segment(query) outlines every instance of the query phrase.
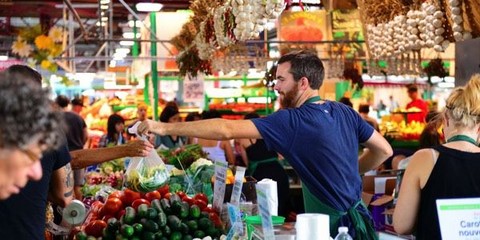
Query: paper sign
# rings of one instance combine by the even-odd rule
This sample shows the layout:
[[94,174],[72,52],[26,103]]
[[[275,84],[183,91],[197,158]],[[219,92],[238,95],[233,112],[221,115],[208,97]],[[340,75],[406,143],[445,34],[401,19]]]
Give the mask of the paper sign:
[[216,211],[220,213],[221,212],[224,199],[226,182],[226,176],[228,165],[229,164],[225,161],[224,161],[219,160],[215,161],[215,177],[214,190],[213,207]]
[[385,194],[386,188],[386,183],[388,179],[396,179],[396,177],[375,177],[374,182],[375,190],[375,194]]
[[183,101],[186,102],[192,102],[203,101],[204,99],[204,75],[200,73],[195,77],[193,77],[188,74],[185,76],[183,90]]
[[480,198],[467,198],[463,199],[440,199],[436,201],[441,233],[442,239],[472,240],[480,240]]
[[265,240],[273,240],[275,239],[272,220],[271,218],[271,214],[269,204],[269,202],[267,198],[266,191],[265,187],[261,185],[256,185],[257,200],[260,214],[262,220],[262,224],[263,234]]
[[242,191],[243,183],[243,179],[245,174],[246,168],[244,167],[236,167],[235,181],[234,184],[230,201],[232,204],[238,207],[240,202],[240,198]]

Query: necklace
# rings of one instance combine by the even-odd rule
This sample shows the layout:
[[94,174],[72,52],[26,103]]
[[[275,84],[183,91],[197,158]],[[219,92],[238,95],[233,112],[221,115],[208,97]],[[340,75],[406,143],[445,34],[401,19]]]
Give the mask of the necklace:
[[313,96],[315,97],[312,97],[306,100],[303,104],[313,103],[321,100],[322,99],[318,96]]
[[453,136],[446,141],[448,142],[461,141],[465,141],[470,143],[476,146],[478,146],[478,145],[477,141],[470,137],[465,135],[456,135],[454,136]]

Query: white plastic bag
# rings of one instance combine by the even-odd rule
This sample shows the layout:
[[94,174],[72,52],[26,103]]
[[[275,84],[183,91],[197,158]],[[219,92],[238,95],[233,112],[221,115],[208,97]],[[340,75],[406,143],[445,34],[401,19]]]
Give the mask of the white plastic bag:
[[[147,157],[136,157],[132,158],[128,167],[125,174],[125,186],[130,189],[139,192],[144,192],[142,193],[150,192],[157,189],[167,183],[169,179],[169,173],[164,163],[155,150],[156,149],[152,149]],[[147,141],[147,138],[144,136],[138,136],[137,131],[138,124],[141,124],[139,122],[129,129],[129,132],[137,134],[137,138]]]

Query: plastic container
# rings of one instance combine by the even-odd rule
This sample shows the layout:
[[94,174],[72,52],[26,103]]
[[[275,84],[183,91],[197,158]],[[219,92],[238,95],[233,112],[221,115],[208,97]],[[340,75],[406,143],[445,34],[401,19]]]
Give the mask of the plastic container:
[[338,234],[335,238],[335,240],[353,240],[351,236],[348,233],[348,227],[339,227],[338,230]]

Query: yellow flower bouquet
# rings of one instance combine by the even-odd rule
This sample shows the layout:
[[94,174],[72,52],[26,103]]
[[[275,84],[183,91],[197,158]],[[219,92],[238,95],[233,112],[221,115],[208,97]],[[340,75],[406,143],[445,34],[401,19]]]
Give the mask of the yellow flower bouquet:
[[37,26],[24,28],[19,31],[16,41],[12,45],[12,52],[22,58],[27,58],[28,62],[34,65],[39,65],[43,68],[52,72],[56,72],[59,66],[55,63],[54,58],[59,56],[63,50],[62,43],[63,37],[63,33],[62,29],[55,27],[50,28],[47,36],[39,24]]

